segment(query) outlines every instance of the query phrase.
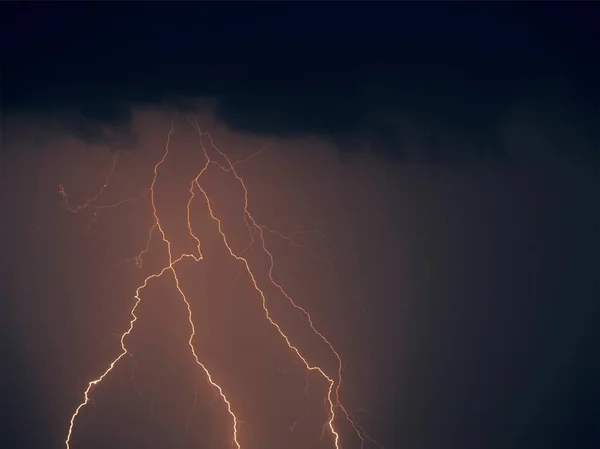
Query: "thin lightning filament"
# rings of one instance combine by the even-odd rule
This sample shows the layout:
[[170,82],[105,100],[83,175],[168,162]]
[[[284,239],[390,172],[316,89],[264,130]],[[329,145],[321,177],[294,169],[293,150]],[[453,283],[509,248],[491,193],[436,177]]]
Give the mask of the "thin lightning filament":
[[[171,245],[161,224],[155,201],[155,187],[160,166],[164,163],[169,153],[170,140],[174,129],[173,123],[168,134],[164,154],[154,167],[154,174],[150,188],[150,194],[154,223],[150,230],[147,244],[143,251],[148,249],[149,241],[155,228],[160,232],[162,240],[166,245],[168,256],[168,265],[162,268],[158,273],[148,276],[136,290],[134,306],[131,311],[131,318],[129,327],[121,336],[120,340],[121,346],[121,351],[101,376],[89,382],[84,394],[84,400],[79,404],[71,418],[67,437],[65,442],[66,448],[70,449],[70,444],[76,419],[79,413],[90,401],[90,392],[96,385],[100,384],[128,352],[125,343],[125,339],[133,330],[137,317],[135,313],[142,300],[140,295],[142,290],[147,286],[150,280],[159,278],[168,271],[172,273],[178,293],[185,303],[188,313],[188,320],[191,327],[191,331],[188,343],[195,361],[204,372],[209,383],[215,388],[226,405],[233,422],[232,440],[237,449],[241,449],[237,435],[238,426],[236,417],[231,408],[231,404],[223,392],[222,388],[214,381],[212,376],[206,367],[200,360],[192,343],[196,331],[193,322],[191,306],[185,294],[181,288],[175,267],[177,263],[186,258],[190,258],[199,262],[202,258],[200,251],[198,256],[191,254],[185,254],[174,260],[171,251]],[[61,185],[60,190],[66,201],[68,197]],[[102,190],[94,198],[100,197]],[[198,240],[198,251],[201,244]],[[137,255],[139,261],[141,256]]]
[[[261,302],[265,318],[279,334],[289,349],[302,363],[308,372],[315,372],[328,386],[324,401],[327,411],[327,419],[322,428],[330,433],[334,449],[342,449],[340,432],[336,426],[337,418],[336,411],[340,411],[353,428],[363,449],[366,439],[380,447],[378,443],[368,436],[360,426],[354,422],[349,413],[340,401],[340,389],[342,381],[342,358],[322,332],[317,329],[309,312],[297,303],[275,279],[273,273],[275,263],[273,255],[267,248],[264,235],[265,231],[276,234],[298,246],[291,238],[258,223],[249,210],[247,186],[234,167],[260,154],[265,147],[242,161],[234,162],[223,152],[217,148],[209,134],[201,131],[196,120],[189,121],[197,133],[200,146],[205,160],[204,164],[191,181],[186,209],[187,227],[189,234],[195,241],[196,252],[173,258],[171,243],[163,227],[155,201],[156,185],[160,169],[169,155],[171,138],[174,131],[174,121],[169,129],[163,154],[154,166],[152,181],[149,188],[138,197],[125,199],[113,204],[99,206],[95,204],[107,187],[116,169],[117,153],[113,158],[111,168],[100,191],[80,205],[72,206],[63,185],[59,185],[59,191],[69,211],[76,213],[80,210],[90,208],[94,210],[94,218],[100,210],[117,207],[125,203],[138,200],[149,194],[154,222],[148,231],[146,245],[135,258],[136,265],[142,266],[144,254],[148,253],[153,236],[158,234],[167,252],[167,259],[164,266],[157,272],[148,276],[135,290],[134,303],[130,313],[131,318],[127,329],[120,337],[121,351],[109,364],[106,370],[97,378],[89,382],[84,392],[82,401],[76,408],[70,420],[65,446],[70,449],[76,420],[83,408],[92,401],[91,391],[104,380],[115,367],[129,352],[126,346],[126,339],[132,332],[138,318],[136,312],[142,301],[142,293],[151,281],[168,275],[172,276],[178,294],[185,303],[190,330],[188,345],[195,362],[205,375],[208,382],[218,393],[231,419],[230,441],[236,449],[242,449],[239,439],[239,419],[234,412],[232,404],[198,355],[193,343],[196,332],[190,301],[181,286],[177,270],[178,263],[185,259],[199,262],[203,260],[201,240],[194,232],[191,217],[191,209],[198,192],[203,199],[209,214],[216,226],[224,246],[231,257],[243,265]],[[268,281],[283,295],[292,307],[302,313],[312,332],[327,345],[337,363],[337,372],[333,375],[327,373],[324,368],[314,364],[292,342],[279,323],[273,319],[268,307],[266,295],[259,284],[248,260],[239,253],[234,252],[222,225],[222,219],[215,214],[211,199],[201,183],[202,178],[211,164],[234,177],[243,191],[244,203],[242,212],[246,225],[250,231],[251,245],[255,242],[254,235],[258,234],[261,250],[269,257]],[[226,162],[225,166],[212,159],[205,143],[207,139],[211,150]]]

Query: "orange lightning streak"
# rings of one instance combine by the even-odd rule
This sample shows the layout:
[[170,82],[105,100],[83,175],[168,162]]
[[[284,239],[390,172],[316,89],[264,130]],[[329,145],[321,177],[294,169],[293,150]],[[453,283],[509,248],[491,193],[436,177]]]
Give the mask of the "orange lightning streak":
[[[256,292],[260,296],[265,317],[270,324],[275,328],[290,349],[304,365],[308,372],[315,372],[329,384],[325,400],[328,416],[323,428],[327,428],[332,438],[335,449],[341,449],[340,433],[336,426],[336,410],[340,410],[353,428],[363,447],[366,438],[380,447],[378,443],[368,436],[360,426],[353,421],[348,411],[340,402],[340,391],[342,380],[342,359],[331,343],[316,327],[311,316],[307,310],[295,302],[282,286],[276,282],[273,273],[275,263],[273,255],[267,248],[263,231],[274,233],[298,246],[291,238],[258,223],[250,212],[248,204],[248,188],[235,169],[237,162],[232,162],[227,155],[217,148],[209,134],[201,131],[197,122],[190,122],[198,134],[200,144],[205,160],[205,164],[190,183],[186,217],[189,235],[193,238],[196,244],[196,254],[183,254],[175,260],[171,250],[171,244],[162,226],[155,200],[155,189],[160,167],[169,155],[171,137],[175,128],[172,121],[162,157],[154,166],[151,185],[140,197],[123,200],[115,204],[106,206],[97,206],[93,204],[100,196],[106,187],[115,170],[117,157],[113,157],[113,163],[102,187],[98,193],[80,206],[69,207],[67,194],[61,184],[59,191],[70,211],[75,213],[88,207],[95,209],[95,215],[102,209],[111,208],[140,198],[149,192],[154,221],[148,232],[148,238],[145,246],[135,258],[137,266],[142,266],[143,257],[148,251],[153,236],[157,230],[167,250],[168,259],[166,265],[158,272],[150,275],[136,288],[129,327],[120,337],[121,351],[104,372],[97,378],[89,382],[84,392],[84,399],[77,407],[71,417],[67,437],[65,441],[66,448],[70,449],[75,422],[81,410],[92,401],[90,394],[94,387],[102,382],[124,356],[130,354],[126,348],[125,341],[132,331],[137,320],[136,311],[141,302],[141,293],[151,280],[160,278],[167,272],[172,273],[176,288],[187,308],[190,333],[188,344],[195,361],[205,374],[208,381],[221,397],[232,420],[231,440],[237,449],[242,449],[237,436],[241,422],[232,410],[232,405],[220,386],[214,381],[212,376],[197,354],[193,342],[196,332],[190,303],[180,284],[175,265],[184,259],[191,259],[199,263],[203,258],[200,239],[194,234],[191,217],[191,207],[198,191],[203,195],[210,216],[215,223],[224,245],[230,256],[243,264]],[[320,366],[311,364],[308,359],[291,341],[280,325],[272,317],[267,305],[266,295],[259,285],[247,259],[232,250],[226,234],[223,230],[221,219],[215,215],[210,197],[201,185],[201,178],[211,164],[234,176],[244,192],[243,217],[250,232],[251,246],[254,241],[254,231],[258,232],[262,249],[269,258],[268,278],[270,282],[289,302],[291,306],[303,314],[314,334],[326,344],[336,359],[338,368],[335,376],[330,375]],[[227,166],[223,166],[211,158],[202,138],[207,137],[212,148],[227,162]],[[260,154],[264,148],[238,163],[244,162]],[[190,413],[186,429],[189,425]]]
[[211,136],[207,133],[202,133],[196,121],[193,125],[198,133],[201,147],[206,159],[210,162],[210,157],[204,145],[202,137],[206,136],[210,142],[211,147],[227,161],[228,168],[224,168],[215,163],[220,168],[225,171],[230,171],[242,187],[244,194],[244,218],[249,219],[253,226],[259,233],[263,251],[269,256],[270,263],[268,275],[272,285],[276,287],[291,304],[296,309],[302,312],[305,316],[311,329],[331,350],[338,362],[337,382],[320,367],[311,365],[296,346],[291,343],[288,336],[277,322],[273,320],[267,306],[266,295],[258,285],[247,259],[235,253],[230,246],[226,235],[222,229],[221,221],[213,212],[209,196],[201,186],[199,180],[204,170],[199,173],[195,180],[196,185],[205,198],[210,215],[216,222],[224,244],[232,257],[243,263],[256,291],[260,295],[265,316],[271,325],[275,327],[288,346],[299,358],[308,370],[318,372],[329,384],[328,392],[326,400],[329,410],[329,419],[327,425],[333,437],[335,448],[340,449],[340,436],[334,425],[336,408],[340,408],[352,426],[361,441],[361,448],[364,447],[364,437],[378,445],[378,443],[368,436],[351,418],[348,412],[341,403],[339,397],[339,391],[342,379],[342,359],[326,337],[317,330],[309,313],[294,301],[281,285],[276,282],[273,277],[274,259],[272,253],[267,249],[263,232],[263,226],[259,225],[248,209],[248,190],[243,180],[239,175],[229,157],[215,146]]
[[[150,280],[161,277],[165,272],[170,271],[173,275],[177,289],[186,305],[188,312],[188,318],[191,328],[191,333],[188,342],[195,360],[205,373],[209,382],[219,393],[226,405],[227,409],[233,420],[233,432],[232,439],[237,448],[241,449],[237,436],[237,418],[233,412],[229,401],[218,384],[214,382],[210,372],[201,362],[192,343],[195,332],[192,316],[191,306],[185,294],[181,288],[175,267],[176,264],[185,258],[191,258],[196,261],[202,260],[202,253],[197,256],[190,254],[184,254],[174,261],[171,250],[171,245],[161,225],[155,202],[155,187],[158,176],[159,167],[163,164],[169,153],[170,139],[174,129],[174,124],[172,123],[163,155],[154,167],[154,174],[150,188],[151,203],[153,211],[154,223],[149,233],[149,241],[154,229],[158,229],[167,248],[168,256],[168,264],[160,272],[148,276],[136,290],[134,306],[131,311],[131,318],[129,327],[121,336],[120,340],[121,346],[121,352],[110,364],[101,376],[89,382],[84,394],[84,401],[79,404],[71,418],[65,445],[69,449],[75,421],[81,409],[90,402],[90,393],[93,387],[101,383],[117,364],[128,352],[125,343],[125,338],[132,332],[137,318],[135,312],[141,301],[140,293],[148,284]],[[198,250],[200,250],[200,243],[197,238]],[[149,247],[147,243],[145,250]],[[208,166],[208,162],[203,170]]]

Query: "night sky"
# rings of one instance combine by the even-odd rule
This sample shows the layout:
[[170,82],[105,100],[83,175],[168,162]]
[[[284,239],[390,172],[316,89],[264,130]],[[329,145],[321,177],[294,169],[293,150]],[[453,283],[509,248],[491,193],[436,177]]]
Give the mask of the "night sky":
[[[1,197],[1,448],[64,449],[69,421],[89,381],[100,375],[119,352],[119,335],[126,331],[137,285],[165,265],[166,249],[155,234],[141,268],[133,259],[145,246],[153,220],[148,188],[173,123],[169,154],[157,177],[155,203],[175,255],[195,250],[185,222],[190,183],[205,162],[193,119],[231,159],[248,189],[249,208],[258,222],[293,238],[294,244],[265,230],[265,242],[275,259],[273,275],[337,349],[344,363],[341,400],[357,421],[384,449],[600,448],[600,33],[592,26],[600,17],[599,2],[489,2],[49,3],[4,2],[0,5]],[[229,257],[203,199],[198,195],[190,209],[194,230],[201,238],[206,260],[182,262],[178,273],[194,314],[196,351],[221,385],[241,421],[240,440],[243,449],[333,449],[331,434],[323,433],[325,380],[306,370],[265,319],[260,299],[242,265]],[[71,449],[230,449],[230,416],[190,354],[188,313],[169,274],[144,289],[136,326],[126,343],[130,352],[92,393],[93,401],[77,416]],[[243,191],[232,174],[212,165],[202,182],[235,250],[246,255],[265,289],[269,310],[312,362],[335,374],[335,358],[274,286],[267,286],[269,260],[245,225]],[[115,170],[96,205],[110,205],[127,198],[140,198],[112,209],[69,211],[58,191],[61,184],[75,205],[97,194],[114,161]],[[360,441],[339,417],[341,449],[359,449]]]

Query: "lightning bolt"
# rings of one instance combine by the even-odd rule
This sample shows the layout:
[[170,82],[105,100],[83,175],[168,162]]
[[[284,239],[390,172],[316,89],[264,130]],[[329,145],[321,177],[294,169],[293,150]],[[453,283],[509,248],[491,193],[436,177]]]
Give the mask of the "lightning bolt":
[[[202,132],[196,120],[187,120],[197,133],[199,145],[204,157],[204,164],[190,183],[186,214],[188,232],[195,242],[195,252],[174,257],[169,239],[163,227],[155,201],[156,185],[160,169],[169,155],[171,139],[176,125],[172,121],[162,156],[154,166],[150,187],[139,196],[122,200],[116,203],[98,206],[96,202],[107,187],[116,169],[118,153],[114,155],[111,167],[100,190],[93,196],[80,205],[72,206],[63,185],[59,185],[59,193],[69,211],[75,213],[84,209],[94,209],[94,218],[100,210],[118,207],[125,203],[138,200],[149,194],[153,223],[149,230],[146,245],[134,259],[138,266],[142,265],[143,257],[149,250],[153,236],[159,236],[167,254],[167,261],[160,270],[146,277],[135,290],[134,303],[130,313],[129,327],[120,335],[120,351],[101,375],[89,382],[83,394],[83,399],[70,418],[65,447],[70,449],[76,421],[82,409],[92,402],[91,394],[93,389],[102,382],[125,356],[131,355],[126,346],[127,337],[133,332],[137,318],[136,312],[142,301],[142,293],[151,281],[167,276],[172,278],[177,293],[186,306],[189,329],[188,345],[195,362],[224,405],[231,419],[231,444],[237,449],[242,448],[239,438],[239,429],[242,422],[234,413],[232,403],[197,353],[193,343],[196,331],[190,302],[179,281],[177,265],[186,258],[200,263],[203,259],[201,239],[194,233],[191,217],[191,208],[196,198],[203,198],[208,214],[215,224],[228,254],[243,266],[258,297],[266,320],[278,333],[290,351],[303,365],[308,373],[316,373],[327,385],[327,393],[323,399],[327,412],[327,418],[322,431],[329,433],[334,449],[342,449],[340,432],[338,428],[339,420],[344,418],[351,426],[363,449],[366,439],[381,447],[353,419],[340,400],[343,367],[342,358],[322,332],[317,329],[309,312],[295,301],[276,280],[273,273],[275,265],[274,257],[267,247],[264,232],[273,233],[300,247],[292,238],[271,229],[259,223],[249,210],[248,189],[243,179],[236,170],[236,165],[259,155],[266,146],[246,159],[234,162],[214,144],[212,137],[206,132]],[[211,199],[201,183],[202,177],[211,165],[233,176],[243,192],[244,203],[242,213],[251,238],[248,248],[256,242],[254,235],[258,235],[259,248],[269,257],[268,278],[271,286],[278,290],[294,309],[303,315],[309,328],[329,349],[337,364],[335,374],[327,373],[325,369],[311,362],[290,339],[283,327],[273,317],[267,305],[267,299],[264,288],[259,283],[248,259],[242,256],[244,251],[237,253],[232,249],[227,235],[223,229],[222,218],[215,213]],[[197,398],[188,417],[187,429]],[[214,156],[219,156],[226,164],[217,162]]]

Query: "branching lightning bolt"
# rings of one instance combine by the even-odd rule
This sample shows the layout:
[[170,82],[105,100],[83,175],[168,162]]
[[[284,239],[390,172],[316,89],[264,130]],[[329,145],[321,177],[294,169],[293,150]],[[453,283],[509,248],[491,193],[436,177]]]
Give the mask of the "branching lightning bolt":
[[[274,233],[298,247],[293,239],[258,223],[249,210],[247,185],[235,169],[236,165],[259,155],[265,147],[242,161],[232,162],[230,158],[215,145],[210,135],[202,131],[195,120],[189,120],[196,131],[205,162],[190,183],[187,207],[187,226],[189,234],[196,242],[196,252],[174,258],[169,240],[162,225],[155,200],[155,190],[160,168],[169,155],[171,138],[174,131],[174,122],[171,123],[162,157],[154,166],[152,181],[149,188],[138,197],[122,200],[114,204],[99,206],[95,204],[107,186],[116,168],[118,153],[114,156],[112,166],[100,191],[81,205],[73,206],[69,205],[69,198],[63,186],[59,185],[59,191],[68,210],[74,213],[87,208],[95,209],[94,216],[102,209],[113,208],[125,203],[140,199],[149,193],[153,216],[153,223],[149,230],[146,245],[135,258],[136,264],[141,267],[144,255],[148,252],[153,235],[158,234],[167,251],[167,263],[157,272],[150,275],[136,288],[129,326],[120,337],[121,350],[100,376],[88,383],[83,395],[83,400],[76,408],[70,420],[65,446],[70,449],[76,420],[81,410],[92,401],[91,393],[95,386],[101,383],[126,355],[131,355],[126,346],[126,340],[133,330],[138,318],[136,312],[142,301],[142,292],[152,280],[171,274],[178,294],[185,303],[190,330],[188,344],[194,360],[223,402],[231,419],[231,443],[238,449],[242,448],[239,438],[239,429],[242,422],[234,413],[232,403],[201,360],[193,344],[196,331],[190,302],[180,284],[176,267],[181,260],[188,259],[198,262],[203,260],[200,238],[194,233],[191,217],[191,208],[198,192],[203,197],[209,214],[216,225],[224,246],[231,257],[243,265],[260,300],[266,320],[279,334],[292,353],[300,360],[308,372],[315,372],[328,386],[324,401],[327,411],[327,419],[323,426],[323,430],[330,433],[334,449],[342,449],[340,432],[336,424],[339,420],[337,411],[341,412],[354,430],[363,449],[366,439],[381,447],[378,443],[367,435],[360,425],[355,422],[340,401],[340,392],[343,366],[341,357],[321,331],[317,329],[309,312],[297,303],[275,279],[273,272],[275,261],[265,242],[264,232]],[[243,216],[250,233],[250,246],[255,242],[254,235],[258,235],[262,250],[269,258],[268,280],[287,300],[292,307],[303,314],[312,332],[327,345],[337,363],[337,372],[333,375],[327,373],[324,368],[312,363],[290,339],[280,324],[274,320],[268,308],[266,295],[257,280],[248,259],[233,250],[223,229],[221,218],[215,214],[210,197],[200,182],[203,175],[212,164],[235,178],[244,194]],[[224,166],[211,157],[208,149],[227,162]]]

